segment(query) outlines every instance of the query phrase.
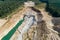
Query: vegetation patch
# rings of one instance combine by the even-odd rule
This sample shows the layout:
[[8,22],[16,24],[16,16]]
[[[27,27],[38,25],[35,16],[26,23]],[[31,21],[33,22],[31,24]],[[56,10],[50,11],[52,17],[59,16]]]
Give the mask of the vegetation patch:
[[0,18],[4,18],[8,16],[9,15],[19,7],[22,7],[23,3],[19,1],[0,1]]

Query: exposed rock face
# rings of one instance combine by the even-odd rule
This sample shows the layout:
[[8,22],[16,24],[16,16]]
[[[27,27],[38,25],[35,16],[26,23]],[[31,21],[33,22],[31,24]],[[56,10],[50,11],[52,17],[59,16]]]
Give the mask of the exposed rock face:
[[37,39],[35,40],[60,40],[59,36],[57,35],[59,34],[54,33],[56,32],[53,32],[47,28],[45,21],[41,21],[43,22],[38,23],[37,30]]
[[[57,31],[54,30],[52,25],[53,25],[52,21],[51,21],[52,19],[49,19],[49,15],[46,14],[44,17],[44,14],[41,15],[39,16],[39,15],[37,15],[38,16],[38,20],[42,20],[42,21],[37,22],[37,25],[35,25],[29,29],[29,31],[23,35],[23,40],[60,40],[60,38]],[[48,19],[47,19],[47,22],[46,19],[45,20],[43,18],[46,18],[47,17]],[[51,22],[52,25],[49,25],[50,23],[48,23],[48,22]],[[47,16],[46,15],[47,15]],[[41,18],[40,18],[41,17]],[[48,26],[47,26],[48,25]],[[35,27],[34,27],[35,26]]]
[[36,25],[33,25],[29,30],[27,34],[26,32],[23,36],[23,40],[34,40],[34,37],[36,33]]
[[47,34],[49,34],[50,33],[46,26],[45,21],[41,21],[41,22],[37,24],[37,40],[46,40],[47,38]]
[[[33,8],[32,10],[31,8],[27,8],[25,11],[29,11],[28,13],[32,13],[33,12],[33,16],[35,12],[35,17],[37,21],[37,24],[33,24],[30,29],[28,30],[29,31],[23,34],[23,40],[60,40],[59,33],[53,29],[53,27],[54,25],[51,20],[52,20],[52,17],[48,15],[48,13],[41,9],[41,10],[38,11],[38,10],[36,11],[36,9]],[[19,26],[23,28],[25,25],[24,24],[26,24],[26,23],[23,23],[22,26]],[[18,36],[15,37],[15,39],[13,38],[14,40],[17,40],[17,38]],[[18,34],[15,35],[19,35],[20,33],[17,30]],[[20,31],[20,28],[19,28]],[[26,13],[27,13],[27,12]]]

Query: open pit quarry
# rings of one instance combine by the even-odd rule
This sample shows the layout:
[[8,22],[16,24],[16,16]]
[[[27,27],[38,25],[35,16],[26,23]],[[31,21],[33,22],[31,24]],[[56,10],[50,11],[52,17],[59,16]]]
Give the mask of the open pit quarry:
[[[7,21],[2,27],[0,27],[0,40],[60,40],[60,38],[59,35],[58,35],[59,33],[58,31],[56,31],[53,28],[54,27],[54,24],[52,23],[52,20],[53,19],[52,16],[48,15],[48,12],[45,11],[45,9],[37,9],[37,8],[34,8],[34,6],[35,4],[32,2],[32,4],[30,4],[30,2],[25,3],[24,8],[22,10],[18,11],[19,12],[13,15],[10,19],[10,20]],[[26,4],[29,3],[30,5],[29,6],[27,5],[27,6],[25,6]],[[33,5],[32,5],[33,4]]]

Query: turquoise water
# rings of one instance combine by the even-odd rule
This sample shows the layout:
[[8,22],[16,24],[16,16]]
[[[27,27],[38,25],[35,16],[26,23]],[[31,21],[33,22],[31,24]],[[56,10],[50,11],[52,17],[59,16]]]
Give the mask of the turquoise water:
[[14,28],[9,31],[7,35],[6,35],[0,40],[9,40],[13,35],[18,28],[22,23],[24,20],[25,19],[23,19],[19,21]]

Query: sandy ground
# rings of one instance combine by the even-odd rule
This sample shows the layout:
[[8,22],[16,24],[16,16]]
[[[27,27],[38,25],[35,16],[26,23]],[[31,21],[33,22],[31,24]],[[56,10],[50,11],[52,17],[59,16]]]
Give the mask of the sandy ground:
[[[47,13],[44,9],[39,9],[41,12],[43,16],[43,20],[47,21],[46,22],[46,26],[47,24],[48,28],[53,28],[50,26],[54,26],[51,21],[52,19],[52,17],[48,15],[48,11]],[[30,40],[28,39],[33,40],[33,37],[34,33],[33,35],[34,31],[34,27],[35,25],[35,30],[36,29],[36,25],[35,24],[32,28],[29,29],[28,33],[25,33],[23,37],[23,40]],[[10,40],[17,40],[18,36],[20,33],[19,34],[18,30],[14,33],[14,34]],[[25,22],[18,28],[20,30],[24,27],[25,23]],[[26,9],[23,13],[28,10],[30,9]],[[34,10],[33,12],[35,13]],[[36,38],[34,39],[36,40]],[[40,24],[39,25],[40,27]],[[51,35],[51,34],[50,33],[50,35]]]
[[[23,28],[26,24],[26,20],[24,20],[24,22],[22,24],[14,34],[10,40],[17,40],[17,39],[19,35],[20,34],[18,30],[22,30]],[[33,29],[34,31],[33,27],[36,27],[36,25],[32,25],[34,26],[30,29],[30,33],[32,33],[32,34],[29,34],[29,31],[28,33],[31,38],[33,37],[31,37],[32,35],[33,34],[32,31]],[[28,10],[30,12],[29,10],[32,10],[28,8],[24,10],[26,11],[23,12],[23,14],[26,14]],[[28,35],[25,33],[26,35],[25,34],[23,38],[26,39],[28,38],[24,37]],[[33,11],[31,11],[34,13],[37,13]]]
[[[23,36],[23,40],[28,40],[26,39],[30,40],[28,39],[33,39],[34,33],[36,29],[36,25],[31,25],[33,26],[29,29],[28,33],[24,33]],[[10,40],[17,40],[18,36],[19,38],[20,32],[18,31],[19,30],[23,30],[22,29],[25,25],[26,22],[24,21],[22,24],[14,34],[11,38]],[[27,36],[27,34],[28,34],[28,35]],[[28,36],[29,36],[29,37],[28,38]]]
[[2,25],[3,25],[8,21],[4,19],[0,19],[0,27],[2,27]]
[[8,20],[6,24],[3,25],[0,29],[0,40],[1,40],[1,38],[9,32],[19,21],[20,20],[23,18],[23,14],[21,13],[25,10],[23,9],[20,11],[16,12],[16,14],[12,16],[10,20]]
[[[20,11],[16,12],[16,14],[12,16],[10,20],[8,20],[8,22],[0,28],[0,40],[1,40],[1,38],[5,35],[17,24],[19,20],[23,18],[25,11],[30,10],[26,8],[24,8]],[[51,21],[52,18],[49,16],[48,17],[47,11],[46,13],[44,9],[40,9],[40,10],[44,17],[43,20],[45,20],[47,24],[51,22],[48,21]],[[17,31],[16,31],[12,38],[12,39],[9,40],[14,40],[17,38],[18,33],[19,34],[21,34]],[[20,26],[21,27],[24,28],[22,27],[26,24],[24,23]],[[20,29],[22,29],[20,28],[18,28]],[[35,13],[35,12],[34,11],[34,13]],[[17,35],[16,36],[16,34],[17,34]],[[31,34],[30,33],[30,35],[31,35]],[[14,39],[14,38],[15,38],[15,39]]]
[[[35,25],[30,29],[29,29],[28,33],[25,33],[23,37],[23,40],[29,40],[29,39],[33,40],[34,30],[35,32],[34,28],[36,28],[36,25]],[[17,30],[12,37],[11,40],[17,40],[17,37],[19,36],[16,36],[20,34]],[[43,19],[44,20],[45,18],[45,21],[47,16],[48,17],[50,17],[46,14],[46,16],[44,16],[45,15],[45,13],[46,13],[43,9],[41,9],[42,11],[41,10],[42,13],[44,17]],[[25,21],[18,29],[20,30],[24,27],[25,23]],[[24,11],[24,14],[26,10],[26,12],[29,10],[30,13],[30,9],[27,9]],[[35,17],[36,16],[36,12],[32,10],[33,13],[35,13]],[[49,20],[50,19],[47,20],[48,22]],[[43,13],[43,11],[44,11],[44,14]],[[29,36],[28,38],[26,37]],[[37,18],[38,17],[36,17],[36,18]],[[27,36],[27,34],[28,34],[28,35]]]
[[49,26],[51,29],[53,25],[54,26],[53,22],[52,24],[52,18],[53,20],[52,15],[51,17],[48,13],[50,12],[46,12],[45,9],[39,9],[41,12],[43,16],[43,20],[45,20],[48,27]]
[[0,29],[0,40],[1,40],[1,38],[5,36],[15,25],[19,22],[19,20],[23,19],[24,13],[25,13],[27,8],[23,8],[23,9],[19,11],[19,10],[15,13],[17,14],[12,15],[11,18],[7,21],[8,22],[4,24]]

